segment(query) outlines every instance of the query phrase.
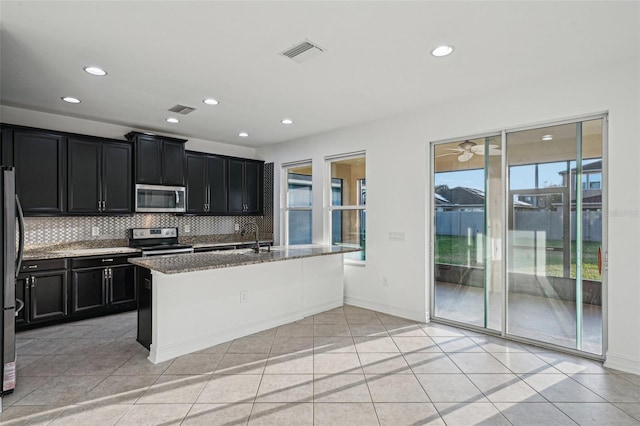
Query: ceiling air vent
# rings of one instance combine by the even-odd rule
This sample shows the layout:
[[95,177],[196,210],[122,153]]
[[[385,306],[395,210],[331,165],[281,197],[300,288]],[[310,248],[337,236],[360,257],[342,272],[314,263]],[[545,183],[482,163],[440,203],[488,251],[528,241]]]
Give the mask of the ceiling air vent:
[[196,108],[186,106],[178,104],[169,109],[168,111],[174,112],[179,114],[186,115],[196,110]]
[[291,59],[296,62],[301,63],[306,61],[319,54],[324,52],[325,50],[314,43],[307,40],[301,42],[282,52],[281,53],[282,55]]

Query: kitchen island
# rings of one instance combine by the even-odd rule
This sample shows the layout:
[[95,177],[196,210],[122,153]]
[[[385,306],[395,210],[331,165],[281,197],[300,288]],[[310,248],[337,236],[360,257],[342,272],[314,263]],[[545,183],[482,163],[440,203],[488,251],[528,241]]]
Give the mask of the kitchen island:
[[138,341],[150,349],[149,361],[157,363],[310,316],[343,305],[343,253],[360,250],[345,247],[318,245],[272,247],[270,251],[239,250],[141,258],[131,258],[129,262],[138,266]]

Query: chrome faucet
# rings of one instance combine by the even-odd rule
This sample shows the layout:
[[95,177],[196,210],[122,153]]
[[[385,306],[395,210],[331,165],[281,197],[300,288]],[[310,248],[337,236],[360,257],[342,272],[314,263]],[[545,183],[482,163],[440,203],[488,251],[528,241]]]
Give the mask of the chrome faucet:
[[247,228],[252,224],[255,229],[255,247],[253,247],[253,249],[255,253],[260,253],[259,236],[258,226],[256,222],[248,222],[248,223],[244,225],[241,232],[241,236],[245,236],[247,232]]

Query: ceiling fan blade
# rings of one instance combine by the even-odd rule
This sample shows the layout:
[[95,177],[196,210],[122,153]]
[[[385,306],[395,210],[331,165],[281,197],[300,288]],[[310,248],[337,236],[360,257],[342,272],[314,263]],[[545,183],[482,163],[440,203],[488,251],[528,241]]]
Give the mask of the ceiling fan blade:
[[[477,145],[473,147],[472,146],[471,151],[474,153],[480,155],[485,155],[485,146],[483,145]],[[489,144],[491,145],[488,145],[489,149],[489,155],[499,155],[500,151],[498,145],[493,144]]]
[[444,154],[436,155],[435,158],[438,158],[448,156],[454,155],[457,153],[446,153]]
[[471,152],[466,152],[464,153],[458,157],[458,161],[460,162],[464,162],[470,160],[473,156],[474,154]]

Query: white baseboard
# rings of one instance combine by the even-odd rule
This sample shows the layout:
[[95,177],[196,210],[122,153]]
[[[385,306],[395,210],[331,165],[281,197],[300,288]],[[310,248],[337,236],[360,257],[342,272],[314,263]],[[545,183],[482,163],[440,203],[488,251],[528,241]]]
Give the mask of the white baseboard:
[[640,374],[640,360],[621,355],[615,354],[616,353],[607,352],[605,361],[604,365],[605,367],[614,369],[634,374]]
[[266,318],[248,324],[244,324],[222,331],[215,332],[188,338],[164,347],[158,348],[152,343],[150,347],[150,351],[148,359],[155,364],[217,345],[223,343],[286,324],[302,319],[304,316],[299,311],[288,315]]
[[150,347],[150,353],[148,359],[154,363],[159,363],[165,361],[236,339],[296,321],[306,317],[330,310],[338,307],[343,306],[343,299],[338,299],[319,305],[315,305],[304,310],[286,315],[263,318],[257,321],[246,324],[241,324],[226,330],[201,335],[184,339],[169,346],[158,348],[152,343]]
[[426,322],[429,318],[427,312],[423,312],[410,310],[393,306],[380,304],[379,303],[363,299],[345,296],[343,303],[363,308],[374,310],[383,313],[420,322]]

